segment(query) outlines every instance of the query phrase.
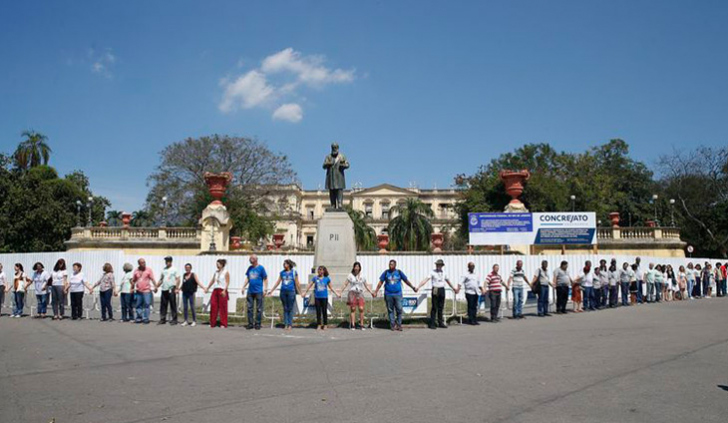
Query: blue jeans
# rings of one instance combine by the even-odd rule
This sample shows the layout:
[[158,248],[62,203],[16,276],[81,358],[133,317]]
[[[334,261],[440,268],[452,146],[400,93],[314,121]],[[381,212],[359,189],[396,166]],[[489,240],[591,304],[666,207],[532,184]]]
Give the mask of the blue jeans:
[[654,286],[655,292],[654,301],[656,302],[660,302],[661,300],[662,289],[664,284],[661,282],[655,282]]
[[184,321],[188,323],[188,309],[191,313],[192,322],[196,322],[195,297],[197,293],[191,292],[183,292],[182,295],[183,307]]
[[594,300],[594,288],[591,286],[585,286],[584,289],[583,301],[583,305],[584,309],[593,310],[595,309]]
[[37,313],[42,315],[47,313],[47,297],[45,293],[44,293],[40,295],[36,294],[37,302]]
[[14,296],[16,305],[13,315],[22,316],[22,313],[24,308],[24,304],[25,292],[15,292]]
[[522,315],[522,305],[524,293],[524,287],[516,287],[512,289],[513,295],[513,317],[517,317]]
[[621,282],[620,285],[621,291],[622,305],[625,306],[629,305],[629,287],[630,283],[628,282]]
[[695,280],[689,279],[688,278],[687,287],[688,298],[692,298],[692,294],[694,287]]
[[401,326],[402,320],[402,300],[403,298],[401,294],[395,295],[385,295],[385,300],[388,312],[390,324],[392,328],[399,326]]
[[543,315],[548,313],[550,288],[548,285],[541,285],[538,300],[537,307],[537,311],[538,315]]
[[[263,293],[248,293],[247,298],[247,311],[248,325],[250,326],[254,325],[257,327],[261,327],[262,313],[264,305]],[[254,318],[254,309],[255,307],[255,321]],[[254,304],[258,306],[254,307]]]
[[137,292],[135,295],[136,301],[136,322],[142,322],[149,323],[150,308],[152,301],[152,292],[147,292],[141,293]]
[[134,320],[134,307],[133,302],[134,294],[130,293],[122,293],[120,303],[121,301],[121,306],[122,320],[125,321]]
[[108,289],[108,290],[100,292],[101,312],[102,320],[106,320],[108,315],[108,319],[113,319],[113,311],[111,301],[113,294],[113,289]]
[[280,293],[280,299],[282,304],[283,310],[283,315],[284,325],[289,328],[292,324],[296,295],[295,291],[283,291],[283,289]]
[[644,302],[643,293],[642,295],[643,290],[642,290],[644,283],[642,280],[638,280],[638,286],[636,298],[637,303],[642,303]]

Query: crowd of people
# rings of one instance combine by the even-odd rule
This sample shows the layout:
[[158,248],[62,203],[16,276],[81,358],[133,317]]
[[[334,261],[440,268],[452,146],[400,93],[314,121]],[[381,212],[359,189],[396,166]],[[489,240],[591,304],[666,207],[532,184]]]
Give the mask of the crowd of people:
[[[570,296],[574,313],[641,304],[727,296],[727,263],[689,263],[676,269],[669,265],[649,263],[646,267],[638,256],[633,263],[602,260],[596,265],[588,260],[574,273],[566,260],[556,269],[551,270],[546,259],[539,268],[529,273],[524,269],[522,260],[518,260],[514,268],[502,276],[498,264],[494,264],[485,277],[479,277],[474,263],[470,262],[461,276],[453,281],[444,270],[445,264],[442,259],[437,260],[428,276],[415,286],[397,266],[396,260],[391,260],[379,278],[376,287],[370,286],[362,274],[361,264],[356,261],[340,289],[335,289],[326,266],[319,266],[310,283],[302,287],[295,263],[289,259],[284,260],[276,281],[268,290],[268,274],[255,255],[251,255],[241,292],[246,297],[248,329],[260,330],[265,299],[278,291],[283,311],[283,324],[286,331],[292,331],[296,296],[306,297],[312,289],[318,330],[326,330],[328,323],[328,301],[330,293],[341,298],[346,291],[350,330],[365,330],[364,319],[365,291],[377,299],[382,288],[391,330],[401,332],[403,313],[403,283],[416,293],[424,288],[430,289],[431,302],[428,326],[432,329],[447,328],[444,312],[447,285],[456,295],[463,289],[467,303],[467,324],[478,325],[478,311],[481,301],[487,298],[490,310],[489,322],[498,323],[502,295],[512,295],[512,319],[524,319],[523,306],[529,290],[537,297],[537,317],[551,316],[549,309],[551,291],[555,291],[555,314],[565,314]],[[0,304],[4,304],[6,293],[12,292],[12,318],[23,317],[27,294],[32,285],[36,298],[36,318],[47,318],[50,304],[54,320],[65,319],[65,305],[70,294],[71,320],[83,319],[83,295],[99,291],[101,321],[114,321],[112,297],[120,296],[121,321],[149,324],[153,294],[161,291],[158,325],[177,325],[180,315],[176,298],[181,293],[184,320],[180,326],[197,326],[195,299],[198,289],[211,295],[209,307],[211,327],[228,328],[228,306],[231,275],[226,268],[227,262],[224,258],[216,260],[216,270],[207,283],[200,279],[188,262],[181,273],[174,265],[172,257],[167,257],[158,279],[142,257],[135,266],[125,263],[118,283],[111,263],[104,264],[101,277],[94,282],[85,277],[81,263],[73,263],[69,273],[65,259],[59,259],[49,272],[41,262],[35,263],[30,274],[26,274],[22,264],[16,263],[12,277],[7,277],[0,263]]]

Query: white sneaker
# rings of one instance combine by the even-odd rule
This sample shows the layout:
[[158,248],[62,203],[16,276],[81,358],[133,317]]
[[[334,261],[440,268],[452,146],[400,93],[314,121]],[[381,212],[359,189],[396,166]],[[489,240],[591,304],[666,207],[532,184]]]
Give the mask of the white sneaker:
[[189,325],[188,324],[186,321],[184,322],[179,326],[183,326],[182,327]]
[[196,322],[193,321],[190,325],[191,327],[195,327],[197,325]]
[[360,329],[361,331],[365,331],[366,329],[366,328],[362,326]]
[[354,331],[355,329],[355,327],[351,326],[350,325],[350,330]]

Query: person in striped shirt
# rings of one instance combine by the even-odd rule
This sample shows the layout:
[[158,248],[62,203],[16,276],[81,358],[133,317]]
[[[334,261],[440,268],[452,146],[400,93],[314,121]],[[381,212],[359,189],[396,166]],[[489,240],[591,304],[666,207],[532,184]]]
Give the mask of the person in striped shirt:
[[484,296],[487,292],[490,303],[491,321],[493,323],[499,322],[498,313],[500,308],[502,288],[506,285],[500,275],[498,274],[499,268],[499,264],[494,264],[491,273],[487,275],[485,282]]

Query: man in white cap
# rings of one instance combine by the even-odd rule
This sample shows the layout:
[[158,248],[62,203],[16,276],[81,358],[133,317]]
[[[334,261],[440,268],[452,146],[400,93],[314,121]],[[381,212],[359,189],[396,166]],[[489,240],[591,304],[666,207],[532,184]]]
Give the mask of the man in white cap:
[[429,326],[430,329],[443,328],[447,328],[445,323],[443,314],[446,297],[445,288],[445,284],[449,285],[452,290],[457,293],[458,291],[451,283],[448,276],[443,272],[444,263],[442,259],[438,259],[435,263],[435,269],[431,271],[430,275],[422,281],[415,291],[417,291],[428,282],[431,282],[432,292],[432,301]]
[[162,271],[159,281],[156,285],[156,289],[161,286],[160,319],[158,325],[166,324],[167,311],[169,306],[171,317],[170,325],[177,325],[178,313],[176,295],[179,288],[181,279],[179,271],[172,265],[173,260],[170,255],[165,258],[165,267]]

